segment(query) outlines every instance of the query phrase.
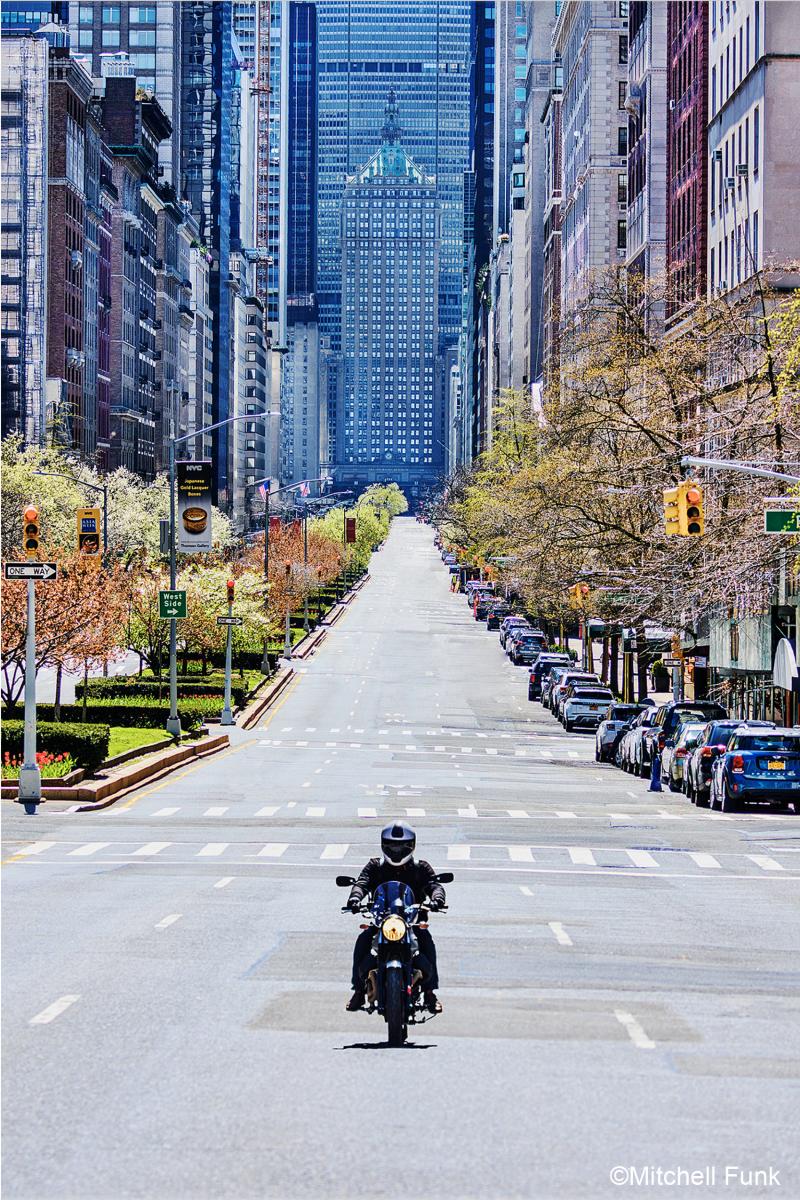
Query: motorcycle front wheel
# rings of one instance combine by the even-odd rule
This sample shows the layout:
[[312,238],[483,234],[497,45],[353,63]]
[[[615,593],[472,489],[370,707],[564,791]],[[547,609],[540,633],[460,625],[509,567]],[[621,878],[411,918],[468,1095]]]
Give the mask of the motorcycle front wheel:
[[388,1041],[390,1046],[397,1047],[402,1046],[407,1036],[406,994],[404,985],[403,974],[399,969],[393,969],[387,972],[386,985],[386,998],[385,1011],[388,1028]]

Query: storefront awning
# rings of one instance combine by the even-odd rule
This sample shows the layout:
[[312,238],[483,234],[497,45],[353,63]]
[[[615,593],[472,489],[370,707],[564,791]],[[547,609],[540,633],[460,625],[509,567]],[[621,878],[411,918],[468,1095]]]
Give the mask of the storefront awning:
[[798,677],[798,666],[794,650],[788,638],[783,638],[779,641],[776,651],[773,666],[773,681],[775,685],[788,691],[792,691],[794,682]]

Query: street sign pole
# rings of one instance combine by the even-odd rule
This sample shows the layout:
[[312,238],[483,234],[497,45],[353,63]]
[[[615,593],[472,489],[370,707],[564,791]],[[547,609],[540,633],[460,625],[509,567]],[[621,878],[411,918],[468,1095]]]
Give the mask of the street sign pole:
[[24,761],[19,777],[18,798],[19,802],[24,804],[26,813],[35,814],[37,804],[41,801],[41,774],[36,759],[36,681],[35,598],[35,583],[33,579],[27,579],[27,619],[25,676]]
[[[231,682],[232,660],[232,646],[233,624],[229,623],[227,627],[224,694],[224,702],[220,722],[224,726],[229,726],[235,724],[231,708]],[[232,603],[228,602],[228,617],[232,618],[233,612]]]

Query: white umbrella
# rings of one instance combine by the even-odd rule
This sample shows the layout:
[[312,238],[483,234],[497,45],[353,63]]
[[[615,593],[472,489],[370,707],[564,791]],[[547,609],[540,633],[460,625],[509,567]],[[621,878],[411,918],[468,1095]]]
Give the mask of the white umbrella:
[[794,651],[790,642],[787,638],[782,638],[779,642],[776,650],[773,667],[773,683],[777,686],[791,692],[793,686],[793,681],[798,678],[798,666]]

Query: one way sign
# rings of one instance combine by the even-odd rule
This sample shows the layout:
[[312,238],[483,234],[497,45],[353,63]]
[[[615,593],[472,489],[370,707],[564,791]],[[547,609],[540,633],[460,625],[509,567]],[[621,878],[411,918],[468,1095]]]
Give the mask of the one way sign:
[[42,581],[50,581],[57,577],[57,564],[41,562],[6,562],[5,567],[5,578],[14,580],[31,579]]

